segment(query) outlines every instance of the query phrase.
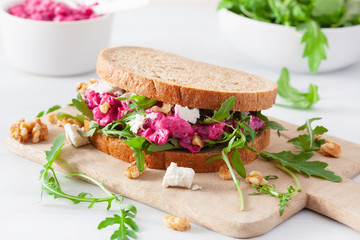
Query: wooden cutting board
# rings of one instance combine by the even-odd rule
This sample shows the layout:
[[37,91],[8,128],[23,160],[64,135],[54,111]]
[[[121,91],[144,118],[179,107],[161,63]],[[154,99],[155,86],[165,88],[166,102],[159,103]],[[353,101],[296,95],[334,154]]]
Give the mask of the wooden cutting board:
[[[298,173],[302,191],[293,196],[290,202],[290,206],[285,208],[283,216],[279,215],[278,199],[267,195],[249,196],[248,194],[256,190],[243,180],[241,186],[245,200],[245,211],[240,211],[239,199],[232,180],[227,181],[221,180],[217,173],[197,173],[193,183],[199,185],[203,189],[196,191],[180,188],[165,188],[161,186],[162,181],[165,171],[149,169],[137,179],[129,179],[124,176],[124,172],[128,164],[99,151],[90,145],[79,148],[65,145],[55,163],[54,168],[66,173],[81,172],[101,182],[110,190],[176,216],[189,217],[191,221],[220,233],[233,237],[242,238],[252,237],[264,234],[302,209],[308,208],[332,218],[355,229],[360,231],[360,183],[350,179],[360,173],[360,145],[327,135],[325,138],[340,144],[343,152],[340,158],[326,157],[317,152],[311,160],[319,160],[329,163],[328,169],[333,171],[344,179],[340,184],[313,177],[307,177]],[[50,136],[48,140],[37,144],[20,144],[8,136],[7,145],[9,150],[23,157],[42,164],[46,162],[44,150],[49,150],[55,137],[63,132],[63,128],[48,124]],[[274,163],[260,158],[245,167],[248,173],[253,170],[259,171],[264,175],[274,174],[280,177],[268,183],[274,184],[279,192],[285,192],[288,185],[296,185],[291,177],[277,168]],[[275,132],[272,133],[270,146],[265,150],[271,152],[279,152],[283,150],[296,150],[287,140],[300,134],[296,130],[297,126],[286,122],[276,120],[285,126],[288,130],[279,138]],[[67,108],[59,111],[73,113],[72,109]]]

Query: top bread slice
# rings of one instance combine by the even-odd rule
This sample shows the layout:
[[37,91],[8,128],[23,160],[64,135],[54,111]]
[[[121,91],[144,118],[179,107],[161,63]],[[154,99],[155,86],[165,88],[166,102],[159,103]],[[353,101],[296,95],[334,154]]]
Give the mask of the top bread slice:
[[241,111],[257,111],[270,108],[275,102],[277,91],[277,85],[273,82],[265,78],[240,71],[193,60],[170,53],[154,49],[139,47],[125,46],[105,49],[100,52],[97,64],[97,74],[104,80],[118,87],[127,91],[132,92],[157,100],[173,104],[177,104],[194,108],[218,110],[223,102],[232,96],[236,96],[236,101],[232,110]]

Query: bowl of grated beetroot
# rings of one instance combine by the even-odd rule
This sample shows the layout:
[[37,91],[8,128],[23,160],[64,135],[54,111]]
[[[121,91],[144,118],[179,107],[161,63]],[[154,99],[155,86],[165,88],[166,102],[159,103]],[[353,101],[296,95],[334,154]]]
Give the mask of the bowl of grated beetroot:
[[5,54],[9,63],[20,70],[36,74],[52,76],[64,76],[75,75],[89,72],[94,70],[98,52],[108,46],[110,40],[112,23],[112,15],[107,14],[105,15],[96,14],[92,9],[93,5],[88,6],[79,4],[75,7],[71,7],[61,2],[55,2],[52,0],[23,0],[21,1],[10,1],[2,3],[0,11],[2,37]]

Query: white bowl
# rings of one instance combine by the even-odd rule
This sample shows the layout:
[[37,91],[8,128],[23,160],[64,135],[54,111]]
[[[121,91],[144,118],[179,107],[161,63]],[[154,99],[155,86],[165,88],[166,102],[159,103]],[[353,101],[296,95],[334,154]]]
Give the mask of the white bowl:
[[104,15],[93,19],[67,22],[38,21],[34,20],[20,18],[12,15],[7,12],[8,8],[15,3],[14,1],[2,4],[0,10],[0,20],[2,24],[2,30],[3,46],[9,63],[19,69],[32,73],[53,76],[65,76],[79,74],[89,72],[95,69],[97,57],[100,50],[108,47],[111,33],[112,19],[112,15]]
[[[290,71],[303,72],[309,72],[307,58],[302,58],[305,45],[301,44],[302,34],[292,27],[258,21],[239,15],[225,9],[219,11],[218,18],[221,30],[224,35],[229,41],[239,52],[255,62],[265,66],[277,69],[284,67],[288,67]],[[328,40],[329,48],[326,49],[327,59],[321,62],[318,72],[324,72],[343,68],[360,61],[360,25],[340,28],[324,28],[322,29]]]

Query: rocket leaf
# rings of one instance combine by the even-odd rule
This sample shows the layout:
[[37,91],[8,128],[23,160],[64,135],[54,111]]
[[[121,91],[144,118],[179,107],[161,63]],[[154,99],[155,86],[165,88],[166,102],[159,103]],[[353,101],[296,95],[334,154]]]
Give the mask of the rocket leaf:
[[319,161],[306,161],[310,158],[315,154],[312,152],[302,152],[299,154],[295,154],[290,151],[284,151],[277,153],[271,153],[263,151],[260,156],[267,160],[278,160],[284,167],[292,169],[300,173],[303,173],[309,176],[314,176],[326,179],[327,180],[335,182],[342,182],[342,177],[338,176],[333,172],[325,169],[328,165],[327,163]]

